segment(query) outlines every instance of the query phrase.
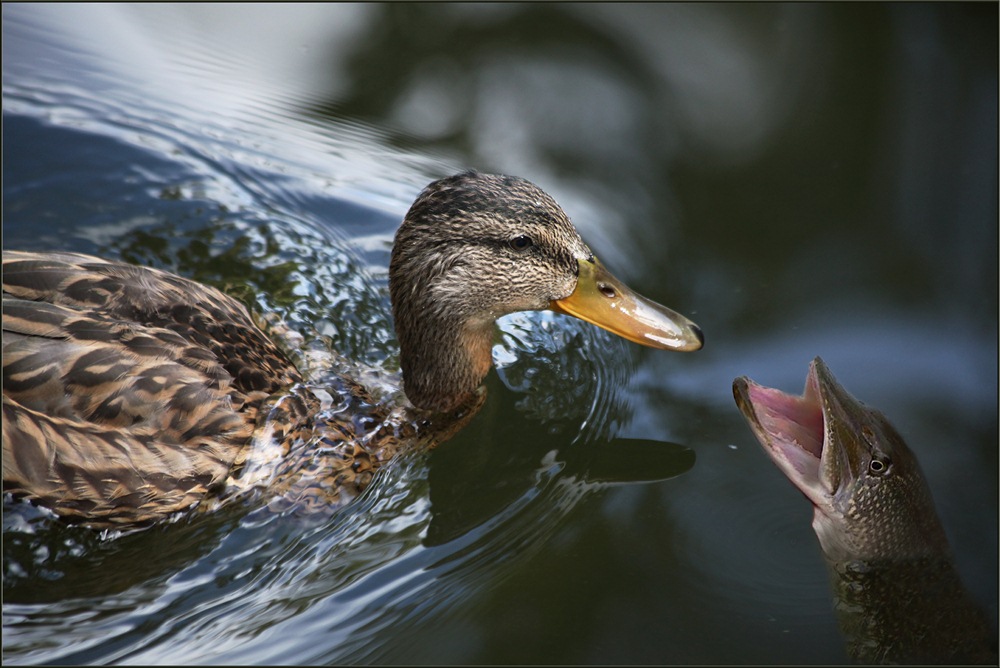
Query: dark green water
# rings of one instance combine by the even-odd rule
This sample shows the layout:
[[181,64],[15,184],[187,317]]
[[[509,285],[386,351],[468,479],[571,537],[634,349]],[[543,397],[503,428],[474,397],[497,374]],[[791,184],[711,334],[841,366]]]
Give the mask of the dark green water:
[[966,584],[997,622],[997,332],[998,294],[997,5],[996,4],[535,5],[77,6],[3,5],[3,247],[76,250],[151,264],[224,287],[262,311],[280,314],[318,345],[392,372],[397,364],[385,279],[392,233],[415,194],[434,178],[468,167],[524,175],[557,198],[605,264],[641,292],[693,318],[706,332],[707,348],[690,356],[645,350],[558,315],[521,313],[501,321],[487,406],[460,435],[429,455],[401,459],[360,500],[319,524],[238,508],[112,539],[54,524],[16,504],[4,508],[3,660],[16,663],[840,663],[846,660],[808,504],[762,454],[734,405],[729,385],[738,374],[787,390],[801,389],[809,360],[820,354],[851,393],[888,414],[922,462]]

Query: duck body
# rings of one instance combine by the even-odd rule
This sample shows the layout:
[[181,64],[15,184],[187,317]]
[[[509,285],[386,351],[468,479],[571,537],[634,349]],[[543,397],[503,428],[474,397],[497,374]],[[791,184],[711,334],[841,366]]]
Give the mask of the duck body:
[[140,523],[190,507],[224,483],[254,431],[258,412],[267,396],[302,379],[284,354],[256,327],[243,306],[217,290],[155,269],[125,265],[71,253],[45,254],[3,252],[3,446],[4,490],[33,499],[65,516],[98,523]]
[[[335,506],[362,491],[378,468],[403,449],[433,445],[467,423],[485,398],[478,388],[489,368],[493,320],[512,311],[552,307],[595,322],[604,319],[572,312],[577,293],[603,291],[606,308],[618,316],[638,296],[616,283],[584,286],[580,275],[601,269],[559,206],[527,180],[469,172],[432,183],[418,197],[395,238],[389,281],[408,403],[380,403],[350,378],[305,379],[286,354],[256,323],[243,305],[218,290],[169,273],[73,253],[3,252],[3,451],[4,491],[50,508],[64,518],[98,528],[141,526],[200,505],[213,506],[256,488],[300,506]],[[663,308],[661,329],[677,339],[664,347],[695,350],[702,345],[700,330],[681,316]],[[623,333],[634,340],[646,334]]]
[[332,376],[319,385],[306,383],[285,354],[259,329],[243,305],[218,290],[159,270],[111,262],[74,253],[43,254],[3,251],[3,452],[4,490],[49,507],[63,517],[99,528],[143,525],[194,507],[207,498],[223,500],[265,483],[279,506],[334,507],[362,492],[382,463],[394,456],[403,444],[426,440],[440,421],[423,420],[425,434],[418,434],[412,411],[377,404],[363,387],[347,378]]

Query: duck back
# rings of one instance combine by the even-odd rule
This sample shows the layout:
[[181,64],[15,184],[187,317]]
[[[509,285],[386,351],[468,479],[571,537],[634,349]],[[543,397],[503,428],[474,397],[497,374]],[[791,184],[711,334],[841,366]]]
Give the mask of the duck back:
[[37,501],[64,516],[96,527],[144,524],[196,505],[204,496],[224,484],[254,432],[258,408],[267,396],[302,380],[284,353],[257,327],[244,306],[217,290],[156,269],[127,265],[73,253],[43,254],[3,251],[3,447],[4,490]]

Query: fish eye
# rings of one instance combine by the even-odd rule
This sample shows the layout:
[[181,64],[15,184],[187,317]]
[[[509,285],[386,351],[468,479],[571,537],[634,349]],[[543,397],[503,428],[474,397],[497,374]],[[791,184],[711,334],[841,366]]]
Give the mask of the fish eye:
[[883,458],[874,457],[869,463],[869,471],[874,474],[879,475],[885,475],[889,470],[891,462],[888,458],[881,457]]
[[527,235],[518,235],[510,240],[509,243],[511,248],[516,251],[523,251],[529,248],[533,245],[533,241],[531,237]]

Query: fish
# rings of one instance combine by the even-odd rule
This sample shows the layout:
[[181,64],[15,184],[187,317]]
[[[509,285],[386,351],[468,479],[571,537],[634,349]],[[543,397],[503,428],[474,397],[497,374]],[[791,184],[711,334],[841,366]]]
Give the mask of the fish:
[[962,584],[943,525],[935,509],[929,486],[913,451],[881,412],[862,403],[843,388],[820,357],[814,358],[801,397],[760,385],[744,376],[733,380],[734,400],[766,453],[813,506],[813,527],[828,566],[838,620],[850,659],[860,663],[952,663],[997,664],[997,635],[986,614]]

